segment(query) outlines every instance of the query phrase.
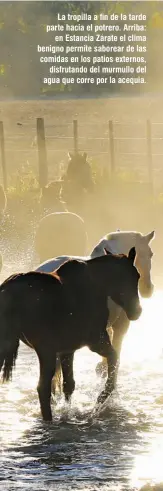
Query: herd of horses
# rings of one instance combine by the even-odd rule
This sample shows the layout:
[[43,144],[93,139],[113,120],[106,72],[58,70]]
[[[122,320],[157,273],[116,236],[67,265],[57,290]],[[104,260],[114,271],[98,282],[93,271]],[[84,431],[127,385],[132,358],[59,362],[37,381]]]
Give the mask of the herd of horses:
[[[45,421],[51,421],[52,417],[50,401],[51,395],[52,380],[56,373],[57,361],[59,357],[63,378],[63,390],[66,401],[70,400],[75,387],[73,372],[73,362],[74,352],[81,347],[86,346],[103,357],[102,365],[107,366],[107,378],[104,389],[98,397],[97,403],[101,405],[114,389],[116,380],[121,348],[123,337],[129,326],[129,321],[138,319],[141,313],[138,288],[143,296],[151,296],[153,289],[150,275],[152,251],[149,244],[154,236],[154,232],[144,235],[137,232],[116,232],[107,235],[94,248],[90,256],[86,257],[74,257],[62,256],[45,261],[34,271],[13,275],[3,282],[0,287],[0,368],[3,372],[3,380],[9,380],[16,360],[20,340],[30,347],[34,349],[38,356],[40,368],[40,376],[37,390],[40,402],[42,416]],[[113,335],[111,340],[108,330],[111,326]]]
[[[37,389],[39,398],[42,416],[45,421],[52,421],[51,402],[51,391],[56,386],[57,374],[62,372],[63,384],[63,390],[66,401],[70,401],[75,385],[73,370],[74,352],[82,347],[87,346],[103,358],[96,368],[96,371],[102,375],[107,375],[105,386],[97,400],[97,404],[102,404],[115,388],[123,338],[127,331],[131,320],[137,320],[141,314],[141,309],[139,294],[144,297],[151,297],[153,290],[153,285],[151,279],[151,268],[152,252],[150,244],[154,236],[154,231],[145,235],[134,231],[124,232],[119,231],[106,234],[95,246],[89,256],[85,255],[88,249],[88,239],[83,219],[75,213],[67,211],[62,211],[44,215],[38,225],[35,238],[35,248],[40,265],[25,273],[14,274],[5,280],[0,286],[0,369],[4,381],[9,381],[16,361],[20,340],[35,351],[38,357],[40,369],[40,375]],[[86,164],[86,154],[82,154],[82,160],[84,180],[83,187],[86,181],[91,186],[91,177]],[[75,170],[72,155],[67,182],[68,187]]]
[[61,362],[64,378],[63,386],[66,399],[68,401],[74,389],[74,382],[72,368],[73,356],[75,351],[83,346],[87,346],[92,350],[107,358],[108,362],[108,378],[104,390],[99,397],[99,402],[103,402],[107,396],[114,388],[114,372],[117,361],[117,356],[108,336],[106,330],[109,313],[107,298],[109,297],[123,309],[130,320],[137,320],[141,313],[141,309],[138,294],[138,281],[140,276],[133,264],[135,259],[135,248],[131,248],[128,256],[117,256],[110,253],[93,259],[82,261],[73,259],[66,262],[54,273],[32,272],[12,276],[1,285],[0,292],[0,367],[3,367],[3,379],[8,380],[15,362],[19,344],[19,340],[34,348],[38,356],[40,367],[40,377],[38,387],[38,394],[43,418],[48,421],[52,419],[50,406],[51,384],[56,368],[56,354],[61,353]]

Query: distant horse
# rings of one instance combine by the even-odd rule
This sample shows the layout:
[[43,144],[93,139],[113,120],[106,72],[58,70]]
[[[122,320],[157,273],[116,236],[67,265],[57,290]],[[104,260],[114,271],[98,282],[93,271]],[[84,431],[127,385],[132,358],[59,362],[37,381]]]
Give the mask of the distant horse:
[[[114,388],[114,381],[113,374],[116,366],[117,358],[116,353],[110,342],[106,329],[109,315],[107,301],[108,295],[124,309],[129,319],[134,320],[140,316],[141,310],[138,294],[138,286],[139,274],[133,264],[135,257],[135,249],[131,248],[128,256],[116,256],[109,253],[103,256],[86,261],[80,261],[74,260],[66,262],[56,273],[51,274],[35,272],[14,275],[3,282],[0,288],[0,371],[3,367],[3,380],[9,380],[16,360],[20,340],[35,350],[39,359],[40,367],[40,375],[38,387],[38,392],[43,420],[51,421],[52,417],[50,403],[52,379],[55,373],[56,363],[56,354],[64,355],[62,368],[64,369],[65,352],[69,354],[86,345],[92,350],[106,357],[108,361],[108,379],[104,389],[98,398],[98,402],[103,402]],[[71,369],[67,370],[67,364],[64,376],[64,394],[68,401],[75,387]]]
[[80,216],[74,213],[66,212],[57,212],[49,214],[42,218],[37,229],[35,239],[35,249],[41,261],[45,261],[46,259],[50,258],[54,255],[62,254],[75,255],[79,253],[79,255],[85,254],[87,249],[87,243],[88,239],[86,231],[84,222]]
[[68,167],[67,166],[67,171],[63,174],[62,179],[65,182],[69,182],[73,184],[77,187],[77,191],[78,190],[82,188],[88,191],[93,189],[94,185],[92,177],[92,173],[90,165],[87,160],[87,153],[84,152],[83,154],[75,153],[70,153],[68,154],[69,158]]
[[63,201],[65,201],[67,205],[71,210],[81,212],[81,210],[85,200],[87,194],[92,192],[94,189],[94,183],[92,175],[91,167],[87,160],[87,153],[79,154],[78,152],[73,154],[69,152],[69,159],[68,166],[66,172],[62,176],[62,182],[63,180],[62,189],[62,195]]
[[[153,286],[150,275],[151,269],[151,259],[153,254],[149,245],[154,237],[154,231],[146,235],[142,235],[141,233],[132,231],[124,231],[126,232],[117,231],[106,235],[94,248],[89,257],[96,257],[104,254],[104,248],[108,251],[117,254],[123,253],[126,254],[129,252],[130,248],[134,246],[136,250],[136,254],[135,265],[138,270],[140,275],[139,284],[139,291],[142,297],[151,297],[153,290]],[[123,339],[129,327],[129,321],[124,310],[117,306],[109,297],[108,302],[110,315],[109,316],[108,329],[111,329],[112,337],[112,343],[117,353],[119,362],[120,360],[120,356]],[[41,271],[48,272],[56,270],[66,261],[68,260],[68,256],[61,256],[45,262],[36,269],[36,271]],[[104,360],[98,364],[96,369],[98,373],[107,374],[107,369],[106,360]],[[118,367],[118,363],[115,374],[117,378]],[[70,363],[71,359],[67,362]]]

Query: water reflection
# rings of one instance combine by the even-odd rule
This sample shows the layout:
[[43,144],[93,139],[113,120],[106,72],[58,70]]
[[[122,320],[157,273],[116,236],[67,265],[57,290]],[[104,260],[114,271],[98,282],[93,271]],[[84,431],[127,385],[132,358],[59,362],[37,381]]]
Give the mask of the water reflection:
[[139,488],[147,481],[153,483],[158,483],[162,482],[162,491],[163,489],[163,464],[162,466],[163,458],[163,435],[161,436],[156,434],[151,436],[152,441],[147,451],[141,454],[142,455],[137,455],[135,459],[134,466],[131,476],[131,482],[132,486]]

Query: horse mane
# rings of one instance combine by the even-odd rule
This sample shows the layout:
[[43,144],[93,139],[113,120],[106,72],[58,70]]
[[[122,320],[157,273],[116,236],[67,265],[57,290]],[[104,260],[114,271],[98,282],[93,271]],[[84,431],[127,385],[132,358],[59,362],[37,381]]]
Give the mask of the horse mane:
[[127,258],[127,255],[122,253],[120,254],[112,254],[113,257],[123,258]]
[[50,275],[61,283],[62,283],[61,279],[57,272],[57,270],[54,270],[54,271],[47,273],[43,272],[43,274],[46,274]]
[[104,254],[100,255],[102,256],[90,257],[89,261],[94,261],[94,262],[102,260],[100,261],[103,261],[106,256],[110,258],[110,259],[115,258],[121,258],[119,259],[127,258],[127,255],[123,254],[124,253],[120,254],[109,253],[107,254],[108,253]]
[[60,279],[68,277],[68,279],[71,275],[75,275],[78,273],[80,274],[83,268],[83,265],[86,265],[86,262],[83,260],[81,260],[70,258],[55,271],[51,274],[57,274],[57,275]]

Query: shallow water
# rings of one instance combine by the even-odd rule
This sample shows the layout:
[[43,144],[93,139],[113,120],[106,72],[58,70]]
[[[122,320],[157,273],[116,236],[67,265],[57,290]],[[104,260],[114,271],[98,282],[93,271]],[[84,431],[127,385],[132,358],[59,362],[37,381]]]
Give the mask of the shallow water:
[[[56,403],[53,402],[53,423],[42,423],[36,389],[38,374],[37,357],[33,351],[21,344],[12,382],[0,386],[0,431],[1,447],[0,470],[0,489],[19,490],[64,490],[115,491],[140,489],[146,482],[163,482],[163,468],[162,464],[163,444],[163,316],[162,308],[163,291],[155,291],[152,299],[143,301],[143,313],[139,321],[132,323],[123,347],[117,390],[97,414],[94,410],[96,399],[104,383],[95,375],[95,367],[99,357],[85,349],[77,352],[75,356],[75,370],[76,388],[70,408],[58,395]],[[26,262],[20,251],[16,251],[12,260],[10,256],[10,267],[4,261],[3,279],[13,272],[26,270],[30,263],[30,250],[26,255]]]

